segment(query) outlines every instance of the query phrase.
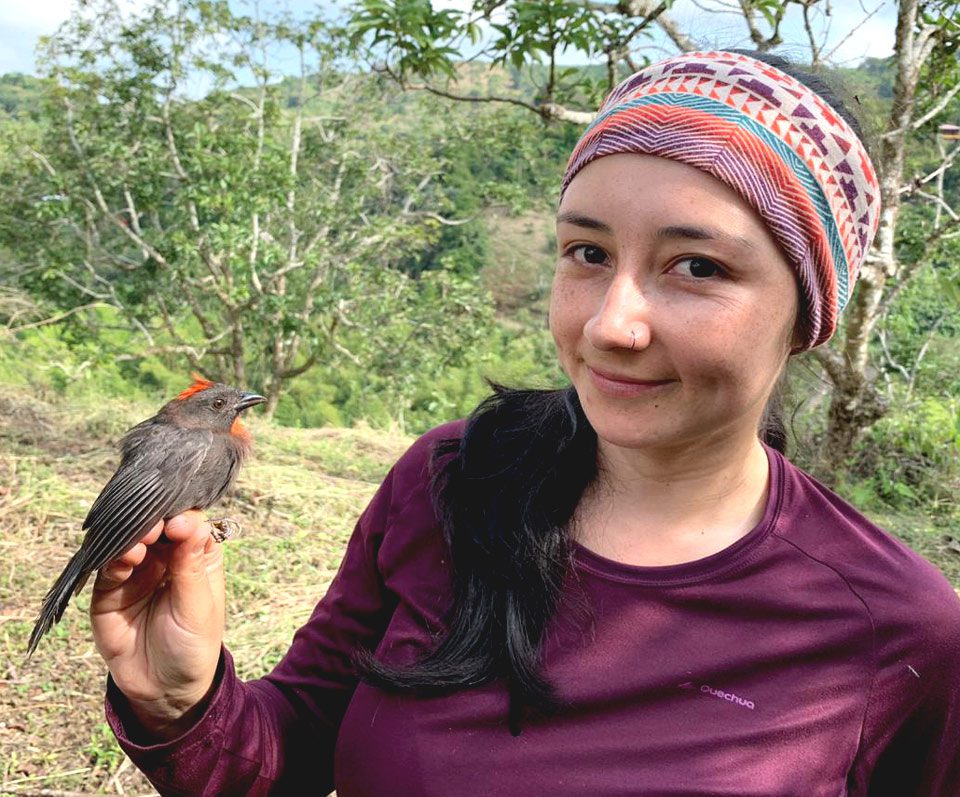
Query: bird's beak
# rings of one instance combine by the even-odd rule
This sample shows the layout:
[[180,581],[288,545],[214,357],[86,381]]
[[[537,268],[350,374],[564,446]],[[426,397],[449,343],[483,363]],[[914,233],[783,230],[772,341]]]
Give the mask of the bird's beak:
[[259,404],[266,402],[267,400],[264,396],[253,393],[243,393],[239,402],[235,406],[235,411],[239,412]]

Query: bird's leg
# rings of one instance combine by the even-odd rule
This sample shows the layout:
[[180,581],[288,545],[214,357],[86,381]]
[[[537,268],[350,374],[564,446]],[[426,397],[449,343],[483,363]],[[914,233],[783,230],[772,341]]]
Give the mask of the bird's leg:
[[240,535],[242,528],[239,522],[230,518],[213,519],[208,521],[212,528],[211,535],[216,542],[220,543]]

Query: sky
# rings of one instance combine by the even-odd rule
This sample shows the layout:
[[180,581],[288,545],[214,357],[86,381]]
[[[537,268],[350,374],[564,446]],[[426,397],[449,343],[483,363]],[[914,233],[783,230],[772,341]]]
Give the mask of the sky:
[[[892,54],[896,12],[896,0],[829,0],[831,27],[827,38],[828,50],[838,46],[831,62],[843,66],[855,66],[865,57],[885,57]],[[11,72],[34,73],[34,50],[38,37],[53,33],[61,22],[68,17],[74,0],[0,0],[0,74]],[[732,0],[677,0],[671,12],[684,30],[706,46],[723,47],[751,47],[741,22],[731,14],[704,12],[701,7],[708,5],[715,8],[732,4]],[[776,52],[797,61],[804,61],[807,53],[803,45],[806,40],[799,9],[793,6],[783,29],[786,46]],[[286,10],[298,17],[318,7],[330,7],[332,3],[313,0],[261,0],[260,5],[264,10]],[[668,55],[676,51],[662,38],[651,46],[650,55]],[[434,0],[434,7],[468,7],[471,0]],[[841,41],[872,9],[879,9],[856,33],[845,41]],[[567,53],[563,60],[568,63],[583,63],[582,54]],[[134,8],[146,5],[149,0],[122,0]],[[231,0],[239,9],[245,6],[244,0]]]

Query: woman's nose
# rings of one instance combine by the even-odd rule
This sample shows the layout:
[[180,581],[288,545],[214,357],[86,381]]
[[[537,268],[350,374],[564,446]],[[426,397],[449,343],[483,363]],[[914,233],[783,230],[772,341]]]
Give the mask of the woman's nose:
[[650,305],[636,281],[628,275],[618,275],[609,285],[600,305],[596,312],[588,319],[584,329],[585,336],[590,344],[598,350],[609,350],[619,348],[638,351],[649,345],[651,336],[650,319]]

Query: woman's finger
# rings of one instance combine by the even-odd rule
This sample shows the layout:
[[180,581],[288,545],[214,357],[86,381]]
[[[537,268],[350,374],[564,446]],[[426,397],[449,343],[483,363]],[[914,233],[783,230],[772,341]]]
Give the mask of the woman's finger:
[[131,568],[141,564],[147,553],[147,547],[142,543],[138,542],[130,549],[113,560],[115,562]]
[[205,525],[203,514],[197,510],[189,510],[167,519],[164,524],[163,531],[167,539],[174,543],[186,542],[199,533],[201,525]]
[[133,568],[139,566],[143,561],[147,553],[147,546],[156,542],[159,538],[163,531],[164,525],[162,519],[151,528],[141,540],[133,545],[130,549],[120,555],[113,561],[122,565],[127,568]]
[[135,568],[129,567],[118,561],[113,562],[98,571],[94,585],[91,603],[91,615],[101,615],[124,610],[152,595],[163,581],[166,573],[166,565],[163,557],[152,555],[147,557],[141,565]]
[[225,579],[224,556],[224,545],[215,542],[210,536],[204,555],[205,568],[214,603],[214,611],[219,623],[223,623],[225,615]]
[[123,562],[121,558],[106,565],[99,570],[96,577],[94,587],[94,591],[106,591],[114,589],[121,585],[129,578],[133,571],[134,567]]
[[160,519],[140,541],[146,545],[152,544],[158,540],[164,529],[164,521]]

